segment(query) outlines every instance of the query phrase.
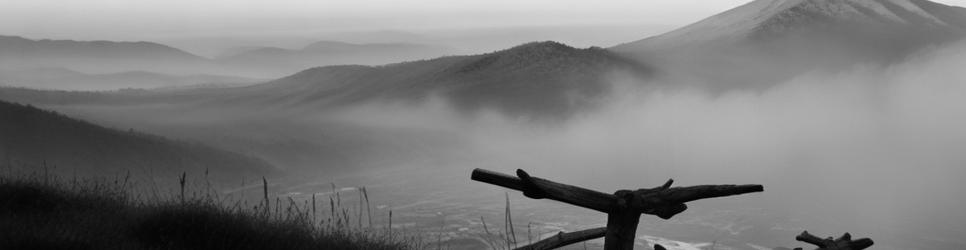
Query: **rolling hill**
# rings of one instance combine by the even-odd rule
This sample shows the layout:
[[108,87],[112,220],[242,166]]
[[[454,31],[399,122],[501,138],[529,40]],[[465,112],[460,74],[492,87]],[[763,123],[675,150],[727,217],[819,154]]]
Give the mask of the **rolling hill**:
[[53,112],[18,104],[0,101],[0,154],[5,164],[37,167],[44,164],[68,173],[85,174],[105,174],[128,170],[135,173],[169,174],[184,171],[199,173],[208,169],[224,177],[248,174],[270,174],[276,169],[262,160],[205,146],[200,144],[181,141],[176,141],[153,135],[132,131],[121,131],[103,127]]
[[143,89],[166,88],[180,88],[198,85],[243,85],[256,83],[263,80],[249,78],[218,75],[173,75],[142,71],[128,71],[115,73],[95,74],[88,74],[64,68],[35,68],[37,69],[13,70],[0,70],[0,85],[41,89],[74,90],[92,90],[97,91],[136,88]]
[[835,71],[846,69],[858,63],[888,64],[902,60],[916,51],[962,39],[966,34],[966,9],[923,0],[756,0],[668,33],[616,46],[609,49],[622,54],[657,62],[665,69],[688,75],[698,76],[712,83],[712,87],[727,88],[738,86],[766,86],[799,74],[816,70]]
[[[96,83],[94,87],[113,86],[112,75],[136,82],[122,87],[145,87],[145,82],[152,86],[163,83],[188,81],[193,82],[199,78],[246,78],[276,78],[294,73],[307,68],[330,65],[355,64],[377,65],[437,57],[454,53],[452,48],[420,44],[393,43],[355,44],[330,41],[315,42],[300,49],[287,49],[271,47],[260,47],[240,48],[213,59],[203,57],[169,46],[152,42],[85,41],[38,39],[0,35],[0,68],[7,76],[0,80],[19,80],[38,85],[43,88],[50,87],[51,83],[34,77],[26,78],[8,75],[15,73],[59,69],[97,76],[106,83]],[[84,89],[81,83],[65,86],[58,85],[56,89]],[[191,79],[172,80],[173,75]],[[168,79],[160,79],[161,75],[169,75]],[[84,90],[99,90],[98,87]],[[86,79],[77,79],[80,83]],[[7,85],[24,86],[16,84]]]
[[451,145],[460,140],[444,133],[426,131],[419,129],[389,129],[360,127],[348,121],[326,119],[328,115],[361,105],[376,103],[416,103],[438,97],[452,103],[458,113],[471,115],[484,110],[492,110],[511,117],[532,120],[559,120],[595,108],[613,91],[615,77],[631,76],[646,79],[658,74],[649,67],[600,48],[579,49],[555,42],[536,42],[486,54],[447,57],[379,66],[344,65],[312,68],[274,81],[244,87],[163,91],[117,91],[107,92],[49,91],[18,88],[0,88],[0,98],[45,107],[120,127],[134,127],[176,138],[192,138],[220,148],[248,152],[286,169],[322,169],[329,171],[355,168],[371,161],[443,151],[426,145]]
[[433,96],[442,97],[448,100],[461,110],[472,112],[487,109],[499,111],[513,116],[562,117],[579,110],[593,107],[596,102],[611,90],[614,74],[620,72],[631,76],[647,78],[655,73],[649,66],[626,59],[609,51],[599,48],[580,49],[554,42],[534,42],[504,50],[478,55],[441,57],[436,59],[376,66],[345,65],[313,68],[267,83],[237,89],[214,103],[260,107],[313,108],[335,107],[372,101],[417,101]]
[[449,101],[460,111],[471,113],[483,110],[497,111],[514,117],[549,118],[565,118],[579,111],[592,109],[611,92],[617,77],[632,77],[645,80],[656,76],[657,72],[650,66],[600,48],[577,49],[557,42],[534,42],[499,51],[476,55],[443,57],[434,59],[376,66],[344,65],[311,68],[276,80],[244,87],[221,88],[216,91],[206,90],[94,93],[55,91],[37,91],[13,88],[0,88],[0,97],[10,100],[40,105],[49,104],[66,105],[70,104],[171,103],[189,104],[196,108],[214,110],[278,111],[315,111],[336,109],[357,104],[376,102],[417,102],[436,97]]
[[186,73],[202,73],[203,69],[208,69],[214,67],[208,59],[171,47],[157,43],[147,42],[84,41],[43,39],[37,40],[14,36],[0,36],[0,68],[16,70],[40,68],[65,68],[90,73],[113,73],[127,71],[146,71],[181,74]]
[[290,74],[303,69],[322,66],[354,64],[367,65],[376,65],[431,58],[452,54],[454,50],[443,46],[403,43],[388,43],[356,44],[332,41],[320,41],[308,45],[300,49],[289,49],[273,47],[253,47],[236,49],[216,58],[219,63],[233,67],[256,70],[268,71],[273,74]]

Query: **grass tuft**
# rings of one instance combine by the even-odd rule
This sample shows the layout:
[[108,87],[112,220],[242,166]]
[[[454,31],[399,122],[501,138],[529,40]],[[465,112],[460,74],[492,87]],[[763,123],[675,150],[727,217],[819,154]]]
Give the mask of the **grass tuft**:
[[63,182],[45,175],[0,176],[0,249],[377,249],[417,249],[419,244],[414,239],[374,233],[375,231],[332,226],[315,222],[307,207],[303,208],[289,197],[288,207],[281,209],[277,198],[274,211],[268,211],[268,197],[266,191],[264,209],[245,207],[236,202],[233,207],[209,194],[186,197],[184,190],[184,177],[180,176],[181,192],[176,196],[147,200],[130,195],[125,189],[127,182],[90,180]]

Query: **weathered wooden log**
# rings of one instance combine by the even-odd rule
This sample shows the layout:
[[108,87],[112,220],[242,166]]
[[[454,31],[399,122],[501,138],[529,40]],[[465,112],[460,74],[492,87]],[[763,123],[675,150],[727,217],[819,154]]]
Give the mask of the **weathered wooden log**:
[[593,239],[604,237],[607,229],[602,227],[598,228],[590,229],[567,233],[559,233],[556,235],[529,245],[517,248],[515,250],[547,250],[554,249],[576,243]]
[[868,248],[875,243],[870,238],[861,238],[853,241],[850,234],[846,233],[837,239],[830,237],[823,239],[813,235],[804,230],[801,234],[796,237],[796,240],[808,243],[820,247],[815,250],[860,250]]
[[616,197],[613,195],[583,188],[555,182],[531,176],[522,170],[517,170],[517,177],[482,169],[476,169],[472,172],[471,179],[482,182],[520,191],[524,193],[527,197],[535,199],[550,199],[606,213],[613,211],[616,203]]

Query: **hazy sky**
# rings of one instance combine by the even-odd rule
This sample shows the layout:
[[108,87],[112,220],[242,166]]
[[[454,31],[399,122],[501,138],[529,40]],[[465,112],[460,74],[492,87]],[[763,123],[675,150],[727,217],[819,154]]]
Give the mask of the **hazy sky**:
[[474,1],[456,0],[416,0],[412,1],[376,0],[333,1],[327,0],[93,0],[2,0],[0,11],[0,33],[35,37],[137,39],[149,33],[154,36],[182,36],[320,31],[395,30],[455,29],[481,27],[591,24],[682,24],[728,8],[742,2],[741,0],[675,0],[659,1],[617,0],[605,1],[543,0],[520,1],[508,0]]
[[[93,40],[139,40],[158,41],[204,54],[215,54],[226,47],[262,45],[297,47],[319,38],[363,42],[404,39],[406,36],[360,36],[358,32],[385,31],[415,32],[420,35],[431,34],[442,43],[462,45],[484,39],[494,41],[471,47],[483,51],[525,41],[540,40],[556,40],[577,46],[608,46],[644,38],[693,22],[744,3],[749,0],[479,0],[238,0],[0,0],[0,35],[15,35],[38,39],[43,38]],[[966,6],[966,0],[939,0],[947,4]],[[493,30],[515,26],[516,30]],[[452,36],[446,42],[439,34]],[[342,36],[348,32],[358,36]]]
[[[414,30],[480,27],[557,25],[628,25],[643,24],[675,26],[685,24],[741,4],[748,0],[554,0],[489,0],[485,1],[453,0],[226,0],[0,0],[0,34],[36,37],[73,38],[136,39],[149,36],[183,36],[241,34],[251,33],[364,30]],[[941,0],[946,4],[966,5],[966,0]]]

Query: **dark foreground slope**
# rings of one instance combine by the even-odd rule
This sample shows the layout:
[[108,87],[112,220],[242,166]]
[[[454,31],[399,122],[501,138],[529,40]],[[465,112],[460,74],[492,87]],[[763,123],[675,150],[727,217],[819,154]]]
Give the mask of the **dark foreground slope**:
[[266,174],[273,171],[273,167],[259,159],[221,150],[198,144],[171,140],[162,137],[131,131],[121,131],[107,128],[75,119],[53,112],[22,105],[0,101],[0,156],[3,161],[17,165],[35,166],[46,165],[51,168],[81,174],[101,174],[128,170],[134,173],[153,173],[157,174],[187,171],[192,172],[205,171],[209,169],[213,171],[234,174]]
[[258,207],[229,207],[216,204],[212,198],[182,201],[178,199],[142,201],[129,197],[123,184],[104,182],[88,182],[69,184],[37,178],[0,176],[0,249],[248,249],[416,249],[412,242],[355,231],[336,229],[325,230],[313,224],[307,215],[294,209],[265,211]]

